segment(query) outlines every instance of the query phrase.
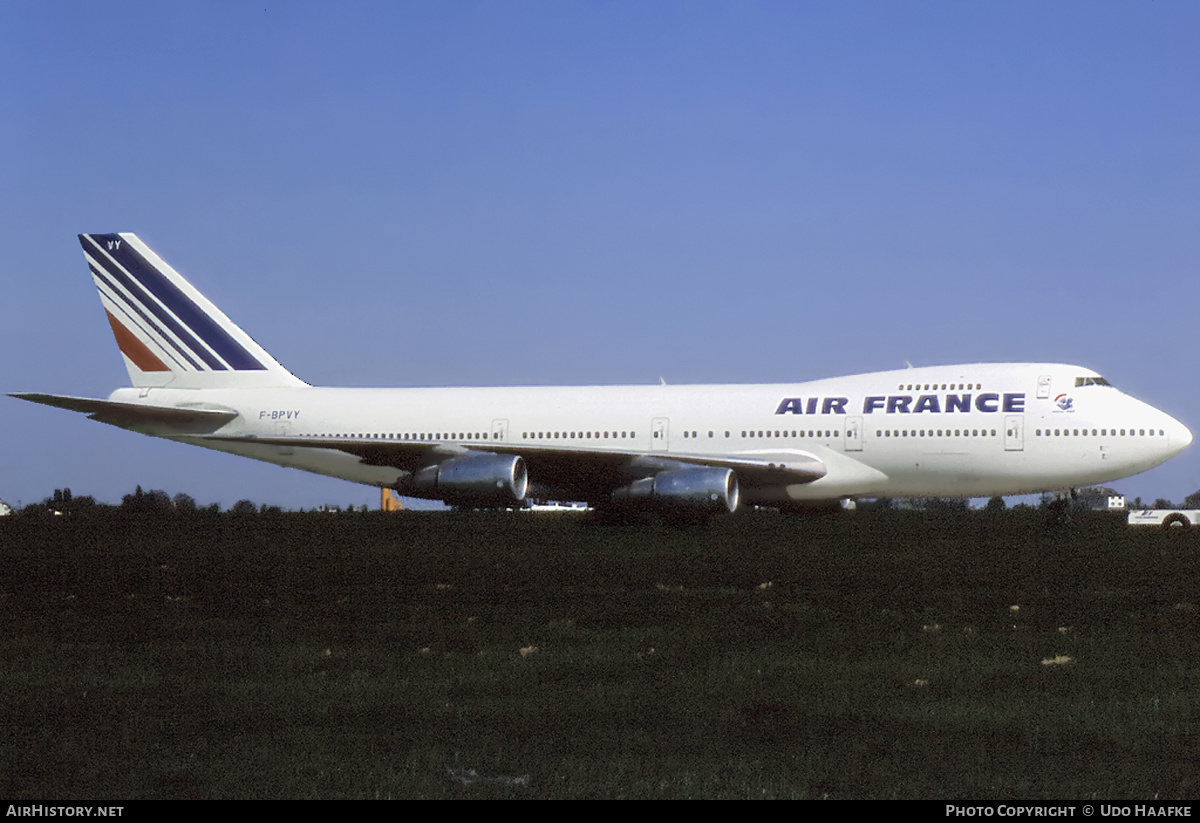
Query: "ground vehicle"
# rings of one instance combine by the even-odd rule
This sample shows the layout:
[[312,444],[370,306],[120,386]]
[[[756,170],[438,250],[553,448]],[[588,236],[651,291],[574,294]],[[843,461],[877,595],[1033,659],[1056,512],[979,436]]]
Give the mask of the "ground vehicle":
[[1200,524],[1200,510],[1192,509],[1135,509],[1128,512],[1128,525],[1133,526],[1157,526],[1161,528],[1187,528]]

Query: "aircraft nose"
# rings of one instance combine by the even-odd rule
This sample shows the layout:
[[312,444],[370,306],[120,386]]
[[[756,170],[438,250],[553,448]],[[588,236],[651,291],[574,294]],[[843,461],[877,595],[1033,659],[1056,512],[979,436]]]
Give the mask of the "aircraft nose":
[[1170,448],[1173,453],[1178,453],[1184,450],[1192,442],[1193,436],[1189,429],[1183,424],[1173,418],[1168,417],[1169,423],[1168,433]]
[[1174,425],[1178,426],[1178,431],[1171,438],[1171,443],[1176,444],[1180,447],[1180,451],[1182,451],[1192,444],[1192,432],[1188,431],[1188,427],[1183,425],[1180,421],[1176,420]]

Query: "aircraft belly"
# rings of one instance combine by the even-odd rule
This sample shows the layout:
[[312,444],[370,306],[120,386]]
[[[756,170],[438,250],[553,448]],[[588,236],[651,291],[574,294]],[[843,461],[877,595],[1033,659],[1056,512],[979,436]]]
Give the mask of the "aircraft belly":
[[908,460],[889,464],[886,469],[889,480],[884,489],[874,493],[880,496],[933,497],[966,497],[989,496],[1012,487],[1027,470],[1023,456],[1009,456],[999,463],[991,456],[946,450],[923,452]]
[[219,442],[201,438],[170,438],[178,441],[214,450],[342,479],[361,484],[385,487],[395,487],[406,473],[393,467],[365,465],[355,456],[331,449],[303,448],[280,449],[274,446],[244,443]]

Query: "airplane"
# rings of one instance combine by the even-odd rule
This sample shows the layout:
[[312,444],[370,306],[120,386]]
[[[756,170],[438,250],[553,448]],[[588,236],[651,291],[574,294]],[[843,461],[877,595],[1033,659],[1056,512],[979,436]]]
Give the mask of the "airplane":
[[1095,371],[1070,364],[986,363],[912,368],[786,384],[439,388],[314,388],[293,375],[134,234],[80,234],[81,245],[132,384],[102,399],[35,393],[12,394],[24,400],[84,413],[95,420],[132,431],[462,506],[493,508],[520,507],[526,500],[574,500],[607,510],[647,510],[705,516],[753,505],[786,509],[880,497],[978,497],[1066,490],[1115,480],[1152,468],[1182,451],[1193,439],[1189,429],[1169,415],[1118,390]]

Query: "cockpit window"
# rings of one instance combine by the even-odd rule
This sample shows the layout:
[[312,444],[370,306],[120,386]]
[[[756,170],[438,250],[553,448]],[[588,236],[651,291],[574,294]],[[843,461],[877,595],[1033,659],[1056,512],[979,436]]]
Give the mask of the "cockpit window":
[[1109,386],[1111,385],[1105,378],[1097,376],[1093,377],[1087,376],[1085,377],[1077,377],[1075,380],[1075,387],[1095,385],[1102,386]]

